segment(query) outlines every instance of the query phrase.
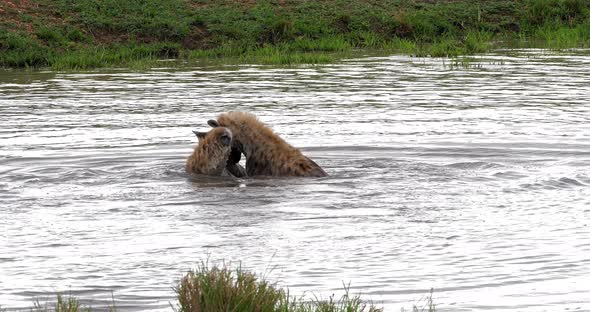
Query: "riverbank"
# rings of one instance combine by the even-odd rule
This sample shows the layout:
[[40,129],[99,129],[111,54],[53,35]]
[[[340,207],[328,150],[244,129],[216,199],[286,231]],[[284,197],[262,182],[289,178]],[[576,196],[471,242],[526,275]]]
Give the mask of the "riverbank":
[[504,0],[489,1],[451,0],[442,1],[424,0],[384,0],[378,1],[336,0],[310,1],[288,0],[232,1],[173,0],[164,2],[153,0],[138,1],[94,0],[69,1],[65,0],[11,0],[0,3],[0,67],[16,68],[29,67],[50,67],[57,70],[121,66],[151,66],[154,60],[171,59],[190,61],[206,59],[231,58],[238,62],[276,64],[332,62],[354,49],[363,48],[378,49],[418,56],[453,56],[485,52],[509,42],[551,48],[589,47],[590,43],[590,4],[583,0],[530,0],[519,2]]

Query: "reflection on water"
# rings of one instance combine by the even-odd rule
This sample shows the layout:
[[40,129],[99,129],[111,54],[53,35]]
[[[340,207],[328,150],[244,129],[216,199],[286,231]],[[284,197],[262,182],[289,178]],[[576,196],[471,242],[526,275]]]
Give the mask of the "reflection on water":
[[[35,297],[44,300],[59,291],[72,293],[97,307],[111,303],[113,295],[119,311],[168,310],[174,299],[172,288],[184,271],[206,258],[242,261],[245,267],[261,273],[272,267],[269,277],[297,294],[308,290],[325,296],[342,288],[342,281],[392,312],[412,305],[434,288],[434,300],[440,310],[590,310],[590,293],[586,282],[590,277],[590,109],[589,51],[551,54],[533,49],[481,56],[464,68],[444,66],[440,59],[421,59],[398,56],[357,58],[326,66],[280,68],[255,66],[190,68],[182,70],[159,69],[148,72],[108,71],[77,73],[4,72],[0,74],[0,305],[6,309],[30,307]],[[327,170],[329,177],[316,179],[235,179],[185,176],[184,163],[196,141],[190,130],[207,129],[206,120],[231,109],[250,111]]]

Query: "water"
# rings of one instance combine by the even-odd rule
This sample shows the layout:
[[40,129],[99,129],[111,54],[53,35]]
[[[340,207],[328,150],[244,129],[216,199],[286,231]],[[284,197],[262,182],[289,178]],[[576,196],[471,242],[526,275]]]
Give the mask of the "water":
[[[209,66],[181,69],[157,69],[149,72],[107,71],[72,73],[5,71],[0,74],[0,305],[10,311],[31,306],[34,300],[53,301],[57,292],[71,293],[94,307],[104,307],[114,300],[119,311],[170,310],[175,285],[184,272],[204,260],[242,261],[242,266],[290,288],[293,295],[309,291],[324,297],[342,293],[342,283],[350,283],[351,290],[391,311],[423,305],[430,288],[439,311],[537,311],[590,310],[590,74],[590,52],[577,50],[556,55],[535,49],[487,54],[464,66],[454,67],[450,60],[399,57],[361,57],[326,66],[282,68],[255,66]],[[253,112],[289,142],[320,164],[331,176],[317,179],[259,179],[189,178],[184,172],[184,163],[196,141],[190,130],[207,130],[206,120],[231,109]]]

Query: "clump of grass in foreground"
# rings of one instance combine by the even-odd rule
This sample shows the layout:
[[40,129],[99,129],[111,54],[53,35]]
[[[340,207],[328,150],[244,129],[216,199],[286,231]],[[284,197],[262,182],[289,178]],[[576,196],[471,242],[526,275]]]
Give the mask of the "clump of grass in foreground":
[[179,286],[174,290],[178,293],[179,311],[183,312],[204,311],[275,311],[275,307],[279,305],[285,296],[284,292],[263,280],[259,281],[255,275],[243,271],[239,268],[234,272],[224,267],[222,268],[214,267],[210,268],[206,265],[201,265],[197,270],[188,272],[181,280]]
[[320,298],[315,297],[311,300],[307,301],[302,297],[298,299],[294,297],[291,304],[285,309],[279,309],[279,311],[308,312],[354,312],[358,311],[377,312],[382,312],[384,309],[377,308],[371,303],[366,303],[358,296],[349,297],[349,288],[344,286],[345,294],[339,299],[335,299],[335,295],[330,296],[327,301]]
[[[33,308],[31,308],[31,312],[93,312],[92,308],[87,306],[82,305],[79,300],[71,295],[69,295],[66,297],[61,294],[57,294],[57,298],[55,304],[45,303],[44,305],[40,303],[38,299],[34,302]],[[114,297],[112,306],[109,306],[106,311],[112,312],[116,312],[117,310],[114,303]]]
[[[425,305],[424,305],[420,308],[419,308],[415,305],[413,306],[412,311],[413,312],[436,312],[436,306],[433,301],[432,296],[433,298],[433,291],[434,291],[431,287],[430,293],[425,299]],[[402,308],[401,312],[405,312],[405,309]]]
[[65,297],[58,293],[56,304],[52,307],[48,306],[47,304],[44,306],[39,303],[39,301],[36,301],[34,307],[31,311],[38,312],[89,312],[92,310],[88,307],[83,307],[80,303],[76,298],[71,296]]
[[332,295],[327,301],[316,298],[307,301],[302,297],[298,298],[289,296],[288,292],[265,280],[258,277],[252,273],[244,271],[239,267],[233,270],[225,266],[209,268],[207,264],[201,264],[196,270],[188,272],[181,280],[179,284],[175,289],[179,301],[178,312],[219,312],[223,311],[258,312],[313,312],[317,311],[328,312],[377,312],[382,310],[361,300],[358,296],[350,296],[347,288],[345,286],[345,293],[340,299],[336,299]]
[[[310,298],[290,296],[288,290],[283,289],[249,272],[242,270],[240,266],[232,270],[226,266],[209,266],[203,262],[197,269],[188,272],[174,289],[177,294],[178,301],[176,307],[171,304],[173,310],[179,312],[226,312],[230,311],[241,312],[383,312],[383,309],[379,308],[357,296],[351,296],[349,286],[344,285],[344,294],[339,299],[333,295],[326,300],[316,297]],[[82,305],[78,299],[71,296],[65,297],[58,294],[56,303],[41,305],[37,299],[31,312],[91,312],[92,308]],[[435,306],[432,299],[432,289],[430,295],[424,298],[426,304],[421,307],[413,305],[412,312],[435,312]],[[117,310],[113,298],[113,304],[106,310],[113,312]]]

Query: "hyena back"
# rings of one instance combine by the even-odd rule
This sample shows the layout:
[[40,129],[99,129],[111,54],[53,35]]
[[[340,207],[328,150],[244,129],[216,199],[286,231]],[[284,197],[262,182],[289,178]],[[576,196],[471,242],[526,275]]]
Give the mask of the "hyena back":
[[231,130],[233,135],[232,149],[237,149],[245,155],[246,159],[246,172],[248,176],[255,176],[259,175],[270,176],[289,176],[312,177],[320,177],[327,176],[326,172],[312,160],[305,156],[296,148],[289,144],[256,118],[253,114],[242,112],[228,112],[220,115],[217,120],[209,120],[209,125],[213,127],[224,127]]

